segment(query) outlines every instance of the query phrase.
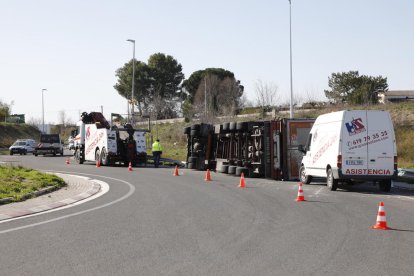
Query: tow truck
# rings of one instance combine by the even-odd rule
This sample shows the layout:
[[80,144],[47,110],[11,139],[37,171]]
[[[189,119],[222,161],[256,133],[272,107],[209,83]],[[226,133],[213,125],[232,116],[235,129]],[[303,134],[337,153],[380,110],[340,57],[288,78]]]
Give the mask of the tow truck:
[[139,164],[146,165],[147,161],[145,133],[149,131],[142,129],[134,129],[131,124],[125,124],[122,128],[115,125],[111,126],[101,112],[82,112],[81,119],[77,124],[78,128],[78,133],[75,138],[75,142],[74,158],[78,164],[82,164],[86,161],[99,162],[99,164],[105,166],[119,163],[127,166],[131,163],[132,167]]

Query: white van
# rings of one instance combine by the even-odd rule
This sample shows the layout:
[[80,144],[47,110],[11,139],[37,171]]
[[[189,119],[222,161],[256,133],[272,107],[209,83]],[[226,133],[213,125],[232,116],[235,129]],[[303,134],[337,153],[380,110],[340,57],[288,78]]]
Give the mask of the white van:
[[394,130],[388,111],[358,110],[352,111],[340,111],[322,115],[317,118],[312,128],[305,146],[299,145],[298,150],[304,153],[300,170],[300,178],[303,183],[309,184],[313,177],[327,177],[327,184],[330,190],[336,190],[339,182],[346,182],[350,183],[354,180],[372,181],[379,184],[380,191],[390,191],[392,179],[397,176],[397,154]]

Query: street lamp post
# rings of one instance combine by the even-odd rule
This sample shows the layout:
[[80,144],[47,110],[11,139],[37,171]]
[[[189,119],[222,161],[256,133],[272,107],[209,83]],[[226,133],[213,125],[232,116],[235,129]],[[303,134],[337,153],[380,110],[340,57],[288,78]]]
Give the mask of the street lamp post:
[[292,119],[294,115],[293,112],[293,90],[292,71],[292,33],[291,14],[291,0],[287,0],[289,1],[289,13],[290,39],[290,118]]
[[47,89],[42,89],[42,132],[45,133],[44,117],[44,91],[47,91]]
[[135,69],[135,40],[129,39],[128,40],[126,40],[132,43],[133,43],[133,61],[132,59],[133,67],[132,83],[132,87],[131,104],[132,102],[131,111],[131,122],[133,125],[134,121],[134,87]]

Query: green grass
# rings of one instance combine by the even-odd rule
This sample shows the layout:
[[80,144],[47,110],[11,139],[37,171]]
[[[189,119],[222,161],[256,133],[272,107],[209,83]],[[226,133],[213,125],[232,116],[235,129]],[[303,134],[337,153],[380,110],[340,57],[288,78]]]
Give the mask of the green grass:
[[[185,161],[187,154],[187,138],[184,134],[184,127],[192,124],[182,123],[164,123],[162,124],[153,125],[151,132],[146,135],[148,137],[153,137],[153,142],[158,137],[163,148],[163,152],[162,157],[171,159]],[[148,154],[152,155],[152,154],[150,145],[147,150]]]
[[64,181],[60,178],[55,175],[43,173],[35,170],[21,167],[4,166],[0,166],[0,199],[12,197],[14,199],[11,201],[21,201],[23,197],[32,192],[40,190],[43,188],[51,186],[58,187],[62,187],[66,185]]

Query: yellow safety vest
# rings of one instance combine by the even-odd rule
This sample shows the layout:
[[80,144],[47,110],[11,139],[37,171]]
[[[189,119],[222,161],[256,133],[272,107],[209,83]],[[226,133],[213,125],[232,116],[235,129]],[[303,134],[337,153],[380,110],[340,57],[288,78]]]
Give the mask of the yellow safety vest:
[[153,152],[156,151],[161,151],[163,150],[161,144],[158,142],[154,142],[152,146],[152,150]]

